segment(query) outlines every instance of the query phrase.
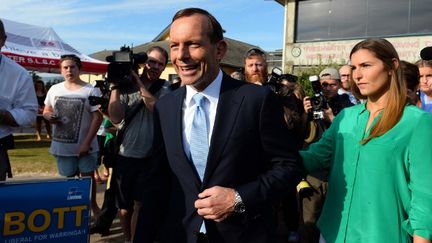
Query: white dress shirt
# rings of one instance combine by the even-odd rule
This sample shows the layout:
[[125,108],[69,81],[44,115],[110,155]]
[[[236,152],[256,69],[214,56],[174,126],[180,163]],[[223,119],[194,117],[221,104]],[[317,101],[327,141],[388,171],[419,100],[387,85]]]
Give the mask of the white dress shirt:
[[[205,112],[208,123],[207,126],[209,147],[213,130],[216,113],[219,97],[221,85],[223,74],[220,69],[219,72],[215,80],[201,92],[200,92],[203,96],[207,98],[207,102],[205,102],[205,106],[203,108]],[[191,131],[194,115],[196,110],[196,106],[195,101],[191,98],[198,92],[193,88],[189,84],[186,87],[186,95],[184,101],[182,110],[183,112],[183,122],[182,126],[183,136],[183,145],[185,154],[191,159],[190,146]],[[203,221],[200,228],[200,232],[206,233],[206,227]]]
[[[25,69],[12,60],[0,53],[0,106],[0,110],[4,110],[9,111],[19,126],[30,126],[35,121],[38,108],[38,105],[33,83],[31,77]],[[12,133],[13,129],[12,127],[4,125],[0,125],[0,139]]]
[[[207,98],[204,109],[207,117],[206,117],[208,122],[207,127],[209,142],[210,147],[210,143],[214,125],[216,113],[219,97],[221,85],[223,74],[220,69],[219,72],[215,80],[200,93]],[[190,141],[192,124],[196,108],[196,104],[192,98],[198,92],[193,88],[189,85],[186,85],[186,95],[184,101],[182,110],[183,112],[183,122],[182,126],[183,136],[183,145],[185,154],[191,159],[190,150]]]

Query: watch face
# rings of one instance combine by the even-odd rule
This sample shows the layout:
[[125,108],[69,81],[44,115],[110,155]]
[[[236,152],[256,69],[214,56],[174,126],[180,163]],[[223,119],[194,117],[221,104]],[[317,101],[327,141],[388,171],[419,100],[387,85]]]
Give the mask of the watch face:
[[293,47],[291,50],[291,52],[292,56],[297,57],[299,57],[301,54],[301,49],[298,47]]

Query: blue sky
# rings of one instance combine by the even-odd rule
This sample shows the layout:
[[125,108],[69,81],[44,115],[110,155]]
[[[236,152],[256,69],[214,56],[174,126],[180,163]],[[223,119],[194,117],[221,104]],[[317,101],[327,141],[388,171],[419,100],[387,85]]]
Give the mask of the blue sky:
[[89,54],[105,49],[109,50],[116,49],[125,44],[136,46],[150,41],[158,35],[171,22],[171,18],[177,10],[188,7],[199,7],[207,10],[217,18],[226,32],[224,36],[259,46],[267,51],[271,51],[282,48],[283,36],[283,6],[272,0],[2,0],[0,6],[0,17],[10,20],[53,28],[63,40],[84,54]]

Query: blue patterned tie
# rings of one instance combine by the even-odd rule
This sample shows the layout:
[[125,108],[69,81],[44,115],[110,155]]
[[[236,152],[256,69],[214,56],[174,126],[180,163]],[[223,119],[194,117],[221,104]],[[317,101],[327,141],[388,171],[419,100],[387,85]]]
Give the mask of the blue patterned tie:
[[208,138],[207,119],[205,110],[204,109],[204,105],[206,101],[206,97],[199,93],[196,93],[192,98],[194,99],[196,106],[196,110],[194,116],[191,130],[190,145],[190,149],[192,160],[195,166],[200,177],[201,181],[203,181],[207,160],[208,152],[209,151]]

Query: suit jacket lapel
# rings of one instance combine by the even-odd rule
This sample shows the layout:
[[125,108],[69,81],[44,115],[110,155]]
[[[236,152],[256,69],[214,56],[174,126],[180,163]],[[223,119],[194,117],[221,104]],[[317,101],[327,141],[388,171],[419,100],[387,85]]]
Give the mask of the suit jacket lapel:
[[218,163],[219,157],[228,140],[229,136],[230,135],[236,120],[238,112],[243,100],[242,96],[240,97],[236,95],[236,87],[237,81],[231,80],[224,72],[224,76],[222,81],[221,88],[215,120],[209,151],[205,173],[203,182],[203,186],[206,185],[214,170]]
[[171,136],[172,136],[173,142],[180,146],[175,146],[177,149],[174,163],[187,163],[191,170],[193,176],[186,176],[190,178],[194,178],[194,183],[199,189],[201,186],[201,181],[197,172],[194,164],[184,152],[183,137],[183,125],[182,127],[183,119],[183,109],[182,111],[185,95],[186,95],[186,91],[185,87],[181,87],[179,91],[174,94],[174,98],[172,106],[174,110],[171,110],[174,115],[172,121],[167,121],[171,124],[173,124],[173,128]]

